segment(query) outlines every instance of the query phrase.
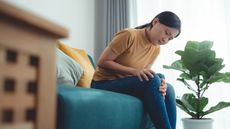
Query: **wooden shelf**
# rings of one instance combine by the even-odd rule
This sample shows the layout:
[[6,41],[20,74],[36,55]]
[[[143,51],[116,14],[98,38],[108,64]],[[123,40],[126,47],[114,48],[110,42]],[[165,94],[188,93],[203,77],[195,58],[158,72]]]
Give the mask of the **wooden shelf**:
[[56,113],[56,77],[55,52],[58,39],[67,37],[69,32],[65,28],[41,18],[10,4],[5,1],[0,1],[0,78],[0,129],[55,129]]

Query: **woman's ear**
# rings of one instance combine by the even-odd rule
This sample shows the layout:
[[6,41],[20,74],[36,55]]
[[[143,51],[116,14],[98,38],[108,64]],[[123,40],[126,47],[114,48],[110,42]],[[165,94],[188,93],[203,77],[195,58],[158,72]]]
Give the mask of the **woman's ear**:
[[151,25],[152,23],[152,27],[153,26],[159,22],[159,19],[158,18],[154,18],[152,21]]

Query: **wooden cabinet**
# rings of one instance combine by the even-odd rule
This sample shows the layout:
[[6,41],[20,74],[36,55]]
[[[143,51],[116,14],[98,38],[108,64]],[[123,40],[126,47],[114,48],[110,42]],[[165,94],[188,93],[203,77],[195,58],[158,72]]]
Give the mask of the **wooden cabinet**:
[[55,129],[56,105],[56,83],[55,76],[56,78],[55,69],[55,50],[57,39],[67,37],[68,33],[66,29],[50,22],[9,4],[0,0],[0,129]]

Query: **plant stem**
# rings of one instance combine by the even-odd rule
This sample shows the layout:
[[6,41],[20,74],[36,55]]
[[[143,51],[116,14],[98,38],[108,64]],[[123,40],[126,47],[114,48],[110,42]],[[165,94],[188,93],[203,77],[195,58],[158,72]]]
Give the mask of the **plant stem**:
[[200,99],[201,95],[200,97],[201,92],[200,85],[200,75],[198,74],[196,82],[197,88],[197,92],[198,90],[197,95],[197,102],[196,100],[197,106],[197,110],[196,108],[197,113],[197,117],[199,120],[200,116],[200,111],[199,113],[200,105]]
[[209,87],[208,82],[203,89],[203,93],[202,91],[201,95],[202,97],[204,93],[208,88]]

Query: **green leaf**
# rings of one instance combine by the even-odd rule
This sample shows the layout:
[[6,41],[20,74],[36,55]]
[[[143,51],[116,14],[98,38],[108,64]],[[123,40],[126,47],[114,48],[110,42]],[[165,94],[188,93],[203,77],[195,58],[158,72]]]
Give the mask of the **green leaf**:
[[220,82],[230,83],[230,72],[225,72],[227,73],[216,73],[209,78],[208,81],[209,83]]
[[207,71],[207,72],[209,75],[210,76],[216,73],[217,72],[218,72],[226,66],[221,64],[223,63],[223,59],[219,58],[215,59],[214,59],[211,65],[207,66],[209,67]]
[[205,40],[206,41],[202,41],[200,44],[202,45],[200,45],[200,49],[211,49],[213,45],[213,41]]
[[202,71],[203,71],[207,72],[209,67],[204,63],[208,60],[209,55],[213,52],[209,50],[199,51],[197,50],[195,51],[191,49],[190,49],[186,51],[184,55],[181,59],[184,65],[184,67],[185,67],[190,71],[192,75],[196,75],[200,73]]
[[203,111],[203,110],[208,103],[208,98],[204,97],[196,98],[195,95],[191,94],[185,94],[183,95],[181,100],[184,105],[190,110],[196,113],[204,112]]
[[204,72],[206,71],[201,71],[200,74],[200,76],[204,77],[203,78],[202,82],[203,81],[202,83],[204,84],[201,84],[201,87],[204,87],[202,86],[206,84],[209,77],[208,78],[208,73]]
[[190,74],[186,73],[182,73],[181,75],[180,73],[180,77],[186,80],[191,80],[192,78]]
[[203,116],[214,112],[222,109],[230,106],[230,102],[220,102],[215,106],[211,107],[210,109],[206,111],[202,114]]
[[182,56],[184,52],[185,51],[180,50],[176,50],[178,51],[174,52],[180,56]]
[[181,60],[178,60],[174,62],[170,65],[172,66],[163,65],[164,68],[168,69],[172,69],[184,72],[188,70],[186,69],[185,69],[183,65]]
[[199,100],[199,105],[200,103],[199,107],[198,112],[203,112],[203,109],[207,106],[208,102],[208,98],[205,97],[201,97]]
[[225,75],[224,78],[223,77],[220,81],[227,83],[230,83],[230,72],[227,72],[223,74]]
[[196,112],[196,98],[194,94],[184,94],[181,99],[182,103],[190,110]]
[[211,49],[213,45],[213,42],[208,40],[206,40],[201,42],[195,41],[188,41],[186,45],[185,49],[192,48],[196,49],[200,51],[208,49]]
[[[185,47],[184,53],[183,54],[181,58],[182,62],[183,62],[184,66],[185,67],[190,71],[191,75],[196,75],[200,73],[202,71],[208,71],[208,66],[204,63],[207,62],[210,58],[211,57],[215,57],[215,52],[211,50],[210,50],[212,46],[213,43],[210,41],[203,41],[202,43],[195,41],[188,41]],[[210,56],[211,55],[213,56]]]
[[176,99],[176,103],[178,107],[184,111],[191,116],[194,117],[196,116],[196,114],[192,112],[188,109],[187,108],[180,99]]

